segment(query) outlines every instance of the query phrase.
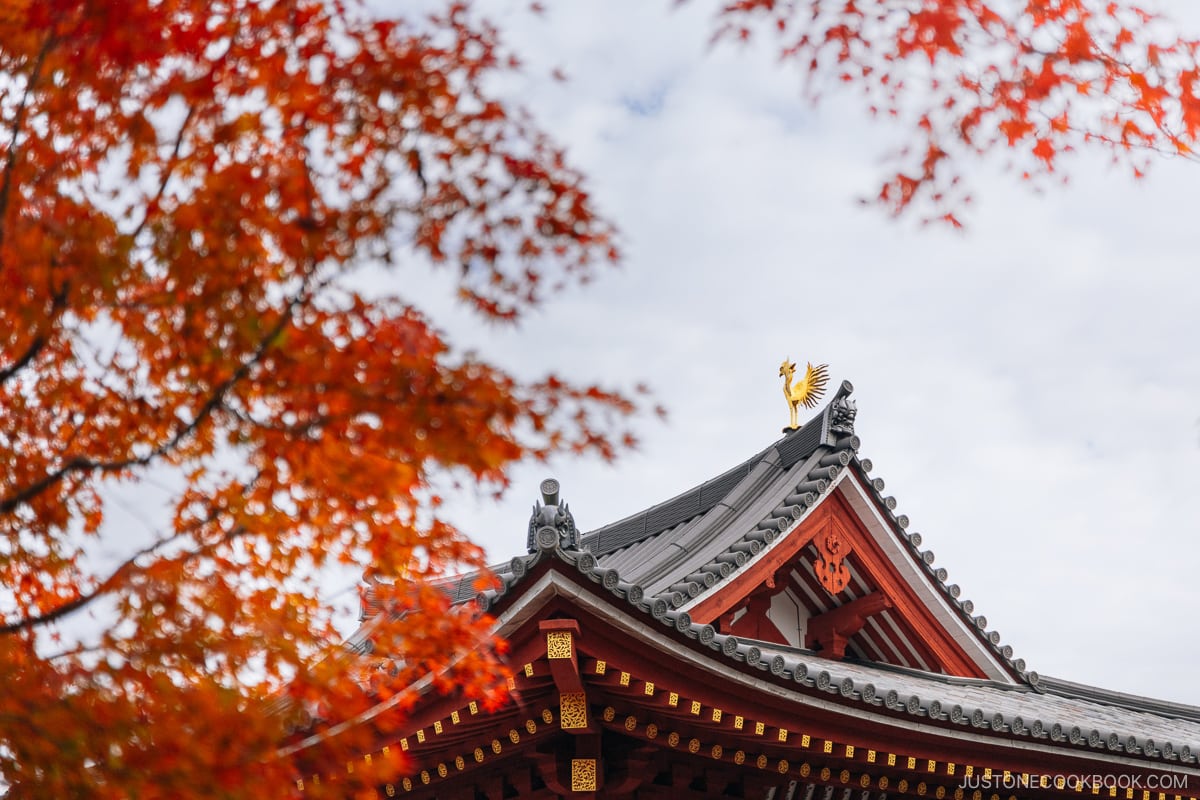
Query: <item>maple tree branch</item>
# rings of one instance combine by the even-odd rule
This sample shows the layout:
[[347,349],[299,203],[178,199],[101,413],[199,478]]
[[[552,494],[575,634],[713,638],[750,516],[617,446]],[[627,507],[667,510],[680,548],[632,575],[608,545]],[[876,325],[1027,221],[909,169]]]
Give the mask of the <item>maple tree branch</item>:
[[[15,361],[8,366],[0,370],[0,385],[2,385],[32,362],[44,348],[49,341],[48,333],[43,332],[35,336],[26,349]],[[53,294],[49,318],[51,324],[59,317],[66,306],[66,301],[70,282],[64,282],[63,286]]]
[[179,155],[185,138],[185,134],[196,113],[196,108],[195,104],[189,104],[187,112],[178,132],[170,155],[163,167],[163,173],[154,196],[147,201],[145,213],[142,220],[132,232],[129,237],[130,241],[135,241],[144,229],[151,217],[152,211],[156,209],[164,196],[167,185],[180,161]]
[[86,456],[76,456],[46,475],[0,501],[0,514],[7,514],[73,474],[81,472],[106,473],[117,472],[134,467],[145,466],[175,450],[206,421],[221,408],[228,393],[249,374],[250,370],[261,361],[272,344],[276,341],[293,318],[296,309],[311,298],[310,283],[312,272],[310,272],[294,296],[288,300],[278,320],[259,341],[253,353],[224,381],[218,384],[191,421],[183,425],[164,441],[144,455],[102,462]]
[[14,114],[11,137],[6,155],[2,181],[0,181],[0,244],[3,243],[5,231],[3,221],[7,214],[7,210],[12,187],[12,179],[17,160],[18,142],[23,125],[30,98],[41,76],[41,72],[47,56],[57,40],[52,31],[47,37],[36,58],[23,94]]
[[[103,580],[91,590],[47,612],[0,625],[0,636],[16,633],[52,623],[80,609],[110,592],[137,568],[137,560],[154,552],[162,547],[199,530],[215,521],[219,515],[219,511],[215,505],[210,507],[208,514],[186,529],[177,531],[166,537],[157,540],[135,552],[122,562]],[[201,545],[195,550],[188,551],[185,559],[199,557],[219,545],[227,543],[249,531],[243,526],[237,526],[216,541]],[[60,657],[70,653],[61,653]]]

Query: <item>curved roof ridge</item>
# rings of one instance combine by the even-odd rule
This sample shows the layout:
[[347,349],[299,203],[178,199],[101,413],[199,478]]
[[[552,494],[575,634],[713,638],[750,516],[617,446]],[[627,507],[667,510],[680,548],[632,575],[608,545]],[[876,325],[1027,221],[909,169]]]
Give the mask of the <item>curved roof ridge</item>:
[[1048,676],[1041,676],[1039,689],[1047,693],[1083,700],[1111,705],[1131,710],[1163,715],[1200,722],[1200,706],[1172,702],[1135,694],[1117,691]]
[[1001,681],[991,678],[980,678],[954,675],[901,665],[849,657],[841,659],[831,659],[812,649],[794,646],[738,635],[737,639],[741,643],[757,645],[761,650],[796,656],[819,665],[826,665],[836,669],[848,667],[865,669],[883,673],[892,673],[896,675],[930,680],[948,685],[970,687],[977,687],[1025,693],[1039,693],[1038,689],[1026,684]]

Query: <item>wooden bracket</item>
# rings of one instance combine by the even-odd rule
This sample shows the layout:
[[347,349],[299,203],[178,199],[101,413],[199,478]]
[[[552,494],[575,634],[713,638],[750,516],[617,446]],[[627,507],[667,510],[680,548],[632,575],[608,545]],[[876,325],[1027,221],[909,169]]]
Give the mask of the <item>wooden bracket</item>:
[[805,638],[805,647],[821,651],[822,655],[839,659],[844,657],[849,638],[862,629],[869,618],[885,610],[892,608],[892,603],[884,593],[876,591],[819,615],[808,620]]

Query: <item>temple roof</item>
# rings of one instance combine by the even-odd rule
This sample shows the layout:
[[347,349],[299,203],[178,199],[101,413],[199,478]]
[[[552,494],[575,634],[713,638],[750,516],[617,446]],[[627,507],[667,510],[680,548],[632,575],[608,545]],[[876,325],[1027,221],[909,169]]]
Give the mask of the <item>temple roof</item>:
[[[511,703],[494,717],[458,726],[477,706],[466,696],[435,697],[428,680],[400,747],[417,760],[410,771],[435,791],[434,769],[450,788],[472,759],[485,771],[463,783],[522,772],[521,759],[535,764],[548,787],[565,763],[553,753],[574,752],[572,763],[598,756],[610,780],[705,774],[679,762],[693,754],[724,765],[717,787],[732,774],[743,790],[750,780],[727,770],[752,763],[761,771],[769,763],[784,783],[753,796],[824,786],[826,799],[854,773],[865,800],[904,795],[966,798],[955,767],[1028,775],[1121,773],[1121,779],[1167,772],[1182,776],[1189,798],[1200,797],[1200,709],[1040,676],[1026,668],[952,583],[922,543],[859,451],[849,384],[845,382],[827,407],[801,427],[711,480],[629,517],[580,535],[555,481],[548,478],[525,533],[526,551],[493,568],[499,586],[478,594],[474,574],[448,580],[442,586],[458,604],[473,601],[494,618],[494,632],[509,643]],[[784,594],[795,604],[791,642],[771,616]],[[593,751],[544,740],[557,735],[578,735]],[[347,644],[370,650],[370,621]],[[650,782],[647,797],[664,797],[681,786]],[[509,741],[523,749],[508,750],[496,732],[509,726]],[[487,741],[498,764],[488,770]]]
[[[901,575],[978,668],[978,673],[992,678],[1027,683],[1038,679],[1001,639],[955,584],[947,584],[947,570],[934,566],[934,552],[922,548],[922,535],[908,532],[908,517],[895,514],[896,499],[884,494],[884,480],[871,476],[872,462],[859,456],[860,439],[853,433],[852,385],[844,381],[829,404],[808,422],[732,468],[668,500],[582,535],[579,546],[593,555],[601,568],[618,570],[623,580],[639,585],[648,601],[663,600],[670,609],[692,610],[745,574],[808,516],[835,495],[854,507],[883,547],[889,548]],[[935,667],[920,651],[913,629],[895,620],[896,612],[885,612],[851,647],[856,657],[930,670]],[[811,566],[798,568],[795,593],[810,615],[818,615],[871,592],[876,587],[850,562],[850,584],[835,598],[818,589]],[[447,586],[458,602],[475,598],[474,576],[464,576]],[[492,568],[503,580],[510,579],[520,557]],[[810,562],[818,557],[812,545]]]

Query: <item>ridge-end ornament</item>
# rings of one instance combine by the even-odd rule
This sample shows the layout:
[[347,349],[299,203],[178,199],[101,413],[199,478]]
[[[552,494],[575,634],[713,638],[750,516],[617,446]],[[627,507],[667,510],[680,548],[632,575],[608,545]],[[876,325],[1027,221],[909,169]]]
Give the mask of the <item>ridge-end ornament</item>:
[[546,478],[539,487],[544,504],[535,502],[528,526],[527,549],[530,555],[543,549],[551,550],[557,547],[568,549],[579,547],[579,536],[573,515],[565,502],[560,502],[560,487],[558,481],[552,478]]
[[784,378],[783,390],[789,409],[789,426],[783,429],[785,433],[797,430],[802,426],[798,423],[799,407],[814,408],[823,394],[828,380],[828,365],[822,364],[815,366],[809,361],[803,377],[799,381],[795,381],[796,364],[785,358],[779,369],[779,376]]

